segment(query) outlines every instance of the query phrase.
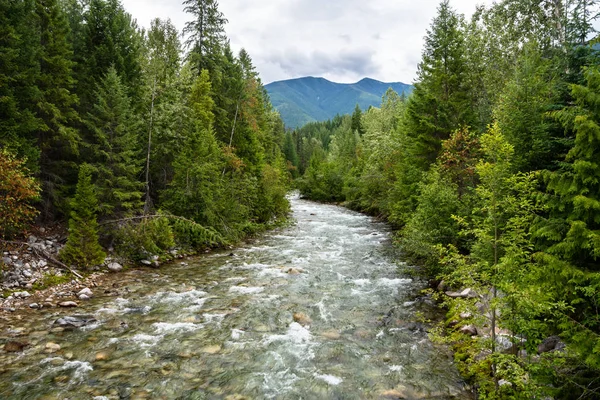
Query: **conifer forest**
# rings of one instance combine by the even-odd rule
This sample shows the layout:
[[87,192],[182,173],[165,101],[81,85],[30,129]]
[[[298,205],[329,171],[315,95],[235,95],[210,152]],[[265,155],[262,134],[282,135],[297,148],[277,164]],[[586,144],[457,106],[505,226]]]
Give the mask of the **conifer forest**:
[[[314,204],[334,204],[368,215],[392,228],[391,241],[411,279],[427,282],[418,292],[444,311],[441,319],[417,312],[430,345],[450,350],[452,362],[470,395],[411,390],[409,385],[386,389],[361,376],[362,387],[341,391],[353,378],[316,371],[309,376],[328,382],[327,390],[306,398],[600,399],[600,41],[596,31],[600,7],[597,0],[500,0],[488,6],[479,6],[469,19],[455,10],[450,0],[442,0],[427,31],[411,94],[398,94],[389,88],[378,107],[373,107],[289,130],[273,107],[248,51],[233,52],[225,30],[227,20],[215,0],[183,0],[189,21],[181,33],[169,19],[154,19],[148,29],[141,28],[118,0],[0,0],[0,246],[5,252],[0,265],[42,228],[62,233],[62,248],[48,260],[84,278],[115,259],[127,266],[173,261],[179,254],[200,254],[212,249],[232,251],[246,239],[293,224],[290,205],[293,190],[309,201],[293,207],[293,216]],[[310,336],[318,318],[306,308],[290,315],[289,329]],[[301,398],[297,392],[258,390],[246,382],[247,398]],[[327,248],[326,234],[316,229],[306,249]],[[264,289],[238,283],[226,292],[252,295]],[[284,275],[314,276],[318,273],[290,264]],[[299,298],[320,292],[318,280],[295,293]],[[234,390],[197,396],[160,398],[224,398]],[[237,378],[220,371],[221,390]],[[6,390],[0,383],[0,398],[27,398]],[[214,356],[227,351],[226,344],[202,352]],[[352,364],[350,356],[330,356],[342,365]],[[321,211],[312,211],[306,223],[315,223]],[[281,335],[262,343],[281,342]]]

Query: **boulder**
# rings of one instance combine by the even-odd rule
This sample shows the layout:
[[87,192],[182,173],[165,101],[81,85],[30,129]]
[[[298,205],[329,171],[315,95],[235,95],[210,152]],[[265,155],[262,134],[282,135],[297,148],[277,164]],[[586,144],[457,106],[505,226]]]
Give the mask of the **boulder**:
[[471,325],[466,325],[468,326],[464,326],[459,329],[460,332],[471,336],[476,336],[477,334],[477,329],[475,326]]
[[114,262],[108,264],[107,269],[113,272],[118,272],[122,270],[123,268],[123,266],[118,263]]
[[148,260],[141,260],[140,263],[147,266],[152,266],[152,262]]
[[565,348],[565,346],[564,342],[562,342],[558,336],[551,336],[547,338],[539,345],[538,346],[538,354],[557,350],[559,351]]

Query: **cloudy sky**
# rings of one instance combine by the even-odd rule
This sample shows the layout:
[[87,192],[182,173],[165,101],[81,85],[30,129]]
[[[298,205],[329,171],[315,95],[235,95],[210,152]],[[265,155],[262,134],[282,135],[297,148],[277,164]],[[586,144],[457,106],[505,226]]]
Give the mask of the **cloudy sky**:
[[[308,76],[324,77],[335,82],[356,82],[364,77],[368,77],[388,82],[412,83],[415,77],[426,31],[435,15],[440,0],[220,0],[220,8],[229,22],[225,28],[234,51],[244,48],[248,51],[264,83],[280,80]],[[136,18],[139,25],[148,27],[152,18],[170,18],[181,31],[188,19],[179,0],[122,0],[126,10]],[[491,4],[493,0],[455,0],[450,2],[458,12],[471,16],[477,4]]]

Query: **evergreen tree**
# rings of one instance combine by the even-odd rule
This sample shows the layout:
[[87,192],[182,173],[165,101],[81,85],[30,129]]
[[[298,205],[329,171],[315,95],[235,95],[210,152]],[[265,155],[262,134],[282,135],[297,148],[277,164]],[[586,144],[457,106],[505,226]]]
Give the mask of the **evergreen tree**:
[[147,57],[144,65],[146,82],[147,136],[141,141],[147,143],[146,154],[145,181],[145,212],[149,212],[157,198],[157,193],[166,187],[165,179],[159,177],[166,175],[164,171],[170,169],[173,158],[176,127],[173,127],[177,120],[176,114],[181,108],[181,95],[178,86],[178,74],[180,70],[180,55],[181,47],[176,29],[170,20],[164,21],[156,19],[151,22],[151,26],[145,41],[145,53]]
[[27,166],[34,174],[39,172],[40,151],[36,141],[36,132],[42,124],[37,117],[33,109],[39,98],[39,90],[36,85],[39,74],[39,60],[40,45],[39,36],[36,29],[38,25],[35,9],[35,0],[25,0],[21,1],[1,0],[0,5],[0,144],[15,153],[19,158],[27,160]]
[[95,193],[95,188],[91,181],[92,169],[89,165],[83,164],[80,168],[75,197],[72,202],[71,207],[71,216],[69,222],[69,233],[65,247],[60,251],[60,256],[63,261],[70,264],[85,268],[89,268],[103,262],[106,256],[98,242],[98,225],[96,219],[96,214],[98,206],[98,202]]
[[184,0],[184,11],[192,15],[194,20],[187,22],[183,32],[188,38],[185,44],[190,50],[190,58],[197,69],[198,73],[203,69],[207,69],[210,73],[214,75],[218,59],[222,53],[226,38],[224,28],[227,21],[219,10],[217,0]]
[[284,144],[283,149],[286,159],[288,163],[288,169],[294,178],[298,177],[298,172],[299,160],[296,148],[296,146],[291,133],[287,132],[285,135],[285,140]]
[[220,151],[214,136],[213,127],[214,115],[212,111],[215,103],[210,96],[211,89],[208,71],[203,70],[193,85],[189,101],[189,113],[192,126],[184,139],[184,143],[174,161],[174,174],[172,182],[162,195],[164,207],[177,215],[185,216],[204,226],[215,226],[220,224],[218,206],[218,201],[220,189],[222,164],[220,160]]
[[463,18],[450,7],[448,0],[444,0],[438,8],[438,12],[425,39],[425,48],[418,69],[418,79],[407,107],[407,133],[416,139],[415,154],[421,168],[426,169],[434,162],[441,148],[441,142],[449,137],[451,132],[464,125],[470,126],[475,123],[469,91],[466,85],[465,39],[462,27]]
[[77,98],[71,91],[74,85],[72,74],[72,50],[68,42],[69,26],[59,3],[55,0],[36,0],[36,14],[39,22],[40,32],[39,74],[37,78],[36,85],[39,90],[39,98],[35,106],[35,112],[41,123],[37,135],[37,143],[41,152],[40,173],[43,190],[45,216],[51,216],[55,206],[63,211],[67,208],[64,202],[71,185],[76,183],[76,161],[79,150],[80,137],[73,124],[80,119],[75,110]]
[[357,132],[362,136],[365,132],[362,123],[362,110],[361,110],[359,105],[357,103],[354,111],[352,115],[352,125],[351,127],[352,131],[356,131]]
[[[76,66],[77,94],[81,100],[80,109],[83,115],[91,109],[96,100],[95,91],[98,83],[103,79],[111,67],[115,68],[122,81],[132,102],[133,107],[137,109],[141,101],[141,91],[143,87],[141,64],[140,66],[142,38],[130,14],[126,13],[119,0],[90,0],[83,10],[83,15],[81,20],[72,15],[71,20],[76,24],[80,22],[81,26],[71,26],[75,32],[81,32],[80,36],[76,37],[74,45]],[[76,14],[77,9],[71,11]]]
[[88,159],[94,161],[90,164],[96,169],[98,176],[96,183],[100,205],[99,210],[101,218],[110,215],[119,217],[129,213],[138,211],[141,206],[140,182],[138,180],[140,169],[140,160],[138,146],[138,132],[139,126],[131,109],[130,100],[122,83],[114,68],[110,68],[106,76],[97,88],[96,103],[89,117],[88,126],[93,135],[89,148]]

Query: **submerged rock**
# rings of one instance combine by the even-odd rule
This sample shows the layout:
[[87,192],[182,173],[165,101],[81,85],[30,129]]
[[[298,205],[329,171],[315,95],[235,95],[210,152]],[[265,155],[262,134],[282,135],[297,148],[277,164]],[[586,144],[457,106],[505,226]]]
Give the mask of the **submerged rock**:
[[215,354],[220,352],[221,350],[221,346],[219,345],[213,345],[202,348],[201,352],[208,354]]
[[4,344],[4,351],[9,352],[21,352],[26,347],[30,344],[26,342],[10,341]]
[[79,328],[88,325],[97,321],[93,316],[89,315],[74,315],[72,316],[68,316],[57,319],[54,323],[55,326],[66,328]]
[[58,344],[52,342],[48,342],[45,346],[45,352],[48,353],[54,353],[60,350],[61,348],[62,347]]
[[311,318],[304,313],[300,312],[293,314],[293,320],[303,326],[306,326],[311,324],[312,322]]

